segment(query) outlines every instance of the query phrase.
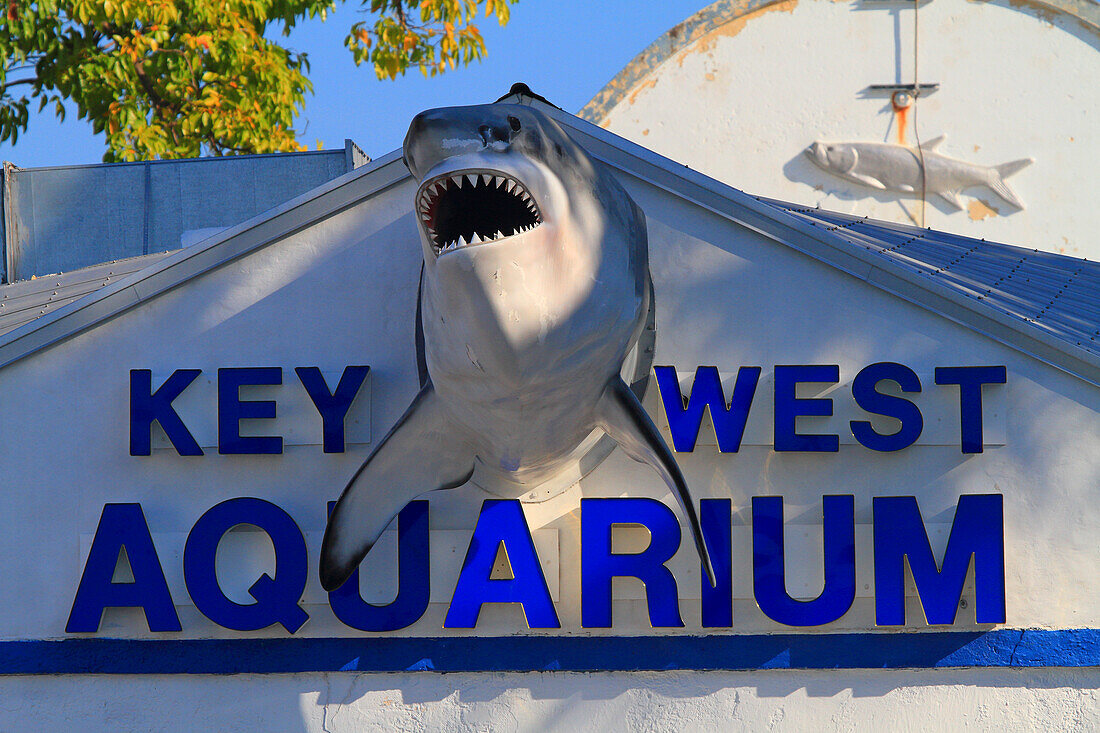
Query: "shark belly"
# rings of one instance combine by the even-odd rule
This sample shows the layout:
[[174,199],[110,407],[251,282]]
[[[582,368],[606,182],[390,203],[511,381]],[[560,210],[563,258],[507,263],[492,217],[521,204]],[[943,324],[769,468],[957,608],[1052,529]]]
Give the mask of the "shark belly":
[[[597,419],[592,407],[598,404],[608,382],[619,374],[624,358],[640,331],[642,310],[637,318],[609,327],[605,318],[603,327],[587,331],[548,329],[540,339],[511,341],[506,334],[446,329],[442,318],[439,332],[425,336],[425,355],[434,390],[456,426],[463,432],[481,466],[490,473],[516,484],[518,492],[555,474],[576,457],[577,449],[596,428]],[[431,319],[434,310],[426,301],[425,320]],[[563,348],[561,342],[568,342],[571,348]]]

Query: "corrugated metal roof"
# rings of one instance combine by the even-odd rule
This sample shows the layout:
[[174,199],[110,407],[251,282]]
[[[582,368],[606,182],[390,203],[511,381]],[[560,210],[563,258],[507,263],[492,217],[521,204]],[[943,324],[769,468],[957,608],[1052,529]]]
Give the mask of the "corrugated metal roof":
[[0,285],[0,335],[94,292],[119,279],[165,258],[171,252],[163,252],[125,259],[75,270],[60,274],[43,276],[13,284]]
[[842,237],[850,243],[999,312],[1027,323],[1059,339],[1100,356],[1100,262],[960,236],[944,232],[869,219],[766,199],[759,200]]

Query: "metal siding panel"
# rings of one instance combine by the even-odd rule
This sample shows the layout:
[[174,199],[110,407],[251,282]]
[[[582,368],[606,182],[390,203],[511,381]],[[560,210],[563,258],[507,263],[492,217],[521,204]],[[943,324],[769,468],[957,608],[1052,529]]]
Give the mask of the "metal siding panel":
[[344,152],[277,156],[257,160],[252,170],[251,184],[255,190],[255,210],[241,220],[265,211],[321,185],[326,182],[343,174]]
[[183,166],[178,163],[158,163],[150,166],[150,194],[148,203],[150,228],[148,249],[150,253],[179,249],[181,235],[184,230],[183,222],[180,173]]
[[104,262],[140,255],[143,248],[142,226],[144,199],[143,173],[140,166],[108,166],[96,168],[79,168],[24,172],[26,184],[20,183],[20,189],[30,189],[32,196],[30,219],[33,240],[27,243],[25,266],[20,269],[19,278],[62,272]]
[[239,222],[254,214],[256,210],[254,186],[252,182],[252,161],[242,157],[211,160],[191,161],[179,164],[179,181],[178,194],[181,204],[181,230],[188,230],[212,227],[225,227]]
[[9,197],[7,191],[9,174],[6,165],[0,169],[0,284],[9,282],[8,273],[8,264],[7,221],[8,217],[7,202]]
[[8,220],[9,230],[7,243],[10,248],[10,279],[15,280],[29,278],[35,269],[35,259],[33,246],[34,228],[34,200],[33,189],[24,175],[25,171],[17,171],[13,166],[8,170],[11,174],[9,192],[11,196],[9,212],[12,217]]

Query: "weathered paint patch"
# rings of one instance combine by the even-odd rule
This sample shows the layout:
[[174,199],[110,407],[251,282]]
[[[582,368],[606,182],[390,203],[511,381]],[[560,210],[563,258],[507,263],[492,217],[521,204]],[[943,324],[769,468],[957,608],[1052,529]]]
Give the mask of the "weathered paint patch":
[[714,29],[771,4],[766,0],[718,0],[675,26],[644,49],[581,109],[578,114],[582,118],[600,124],[615,106],[621,103],[631,90],[674,54],[689,46],[710,33]]
[[978,199],[974,199],[969,204],[967,209],[969,218],[974,221],[979,221],[997,216],[1000,213],[987,203]]
[[[1095,35],[1100,31],[1100,9],[1093,0],[1008,0],[1007,6],[1019,11],[1027,12],[1038,19],[1054,25],[1059,19],[1067,16],[1072,17],[1080,28]],[[991,4],[991,0],[968,0],[968,2],[979,4]]]
[[[792,13],[797,5],[799,0],[780,0],[731,19],[703,35],[691,45],[680,52],[677,58],[678,65],[682,66],[686,59],[693,55],[707,52],[713,49],[719,39],[736,37],[746,26],[749,22],[763,15],[778,11]],[[748,2],[743,2],[739,5],[747,6]]]
[[643,92],[656,86],[657,80],[656,78],[650,78],[638,85],[631,93],[628,98],[627,103],[632,106],[635,103],[637,96]]

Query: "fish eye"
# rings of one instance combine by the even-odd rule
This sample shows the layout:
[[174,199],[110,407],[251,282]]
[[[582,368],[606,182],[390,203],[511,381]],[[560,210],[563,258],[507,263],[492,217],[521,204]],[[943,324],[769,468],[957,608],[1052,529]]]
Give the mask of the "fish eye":
[[519,119],[513,116],[508,116],[507,120],[512,131],[517,133],[521,128],[521,124]]

